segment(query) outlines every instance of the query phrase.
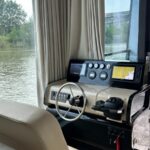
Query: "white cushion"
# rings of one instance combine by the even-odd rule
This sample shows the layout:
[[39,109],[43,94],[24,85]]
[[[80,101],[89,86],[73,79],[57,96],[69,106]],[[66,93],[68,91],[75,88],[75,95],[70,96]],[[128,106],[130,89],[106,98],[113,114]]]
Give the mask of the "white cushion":
[[4,143],[0,146],[8,145],[7,149],[8,148],[13,148],[17,150],[68,150],[68,147],[65,140],[59,124],[58,122],[53,115],[46,111],[36,107],[25,104],[21,104],[16,102],[8,101],[0,101],[0,143]]

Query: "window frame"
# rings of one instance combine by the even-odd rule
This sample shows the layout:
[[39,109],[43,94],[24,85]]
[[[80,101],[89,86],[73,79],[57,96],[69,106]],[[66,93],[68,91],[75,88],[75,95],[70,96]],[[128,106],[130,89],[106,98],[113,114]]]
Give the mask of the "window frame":
[[[108,53],[104,53],[104,55],[105,57],[110,56],[112,56],[123,53],[126,53],[126,59],[122,61],[144,62],[145,60],[145,34],[146,10],[146,0],[131,0],[129,14],[130,17],[129,22],[128,35],[127,43],[127,48],[123,50],[120,49],[120,50],[114,52]],[[132,33],[136,33],[137,35],[136,37],[135,34]],[[138,16],[135,15],[139,14],[138,15]]]

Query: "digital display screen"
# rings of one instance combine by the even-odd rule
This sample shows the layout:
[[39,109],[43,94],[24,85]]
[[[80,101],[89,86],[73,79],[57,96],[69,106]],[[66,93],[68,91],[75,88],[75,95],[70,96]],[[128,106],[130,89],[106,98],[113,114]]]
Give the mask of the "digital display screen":
[[82,64],[71,64],[70,73],[76,75],[80,75],[81,70],[82,68]]
[[114,79],[129,80],[134,80],[135,71],[135,67],[125,66],[115,66],[113,67],[112,78]]
[[70,71],[71,74],[81,76],[85,76],[86,70],[86,64],[71,64]]

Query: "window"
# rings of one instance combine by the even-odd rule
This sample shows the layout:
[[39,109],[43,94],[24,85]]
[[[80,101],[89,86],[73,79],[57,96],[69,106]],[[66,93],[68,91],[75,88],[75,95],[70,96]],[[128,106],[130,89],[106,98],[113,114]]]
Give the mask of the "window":
[[105,59],[108,60],[128,60],[130,52],[128,48],[129,36],[131,12],[131,0],[119,0],[121,1],[115,0],[105,0]]
[[30,104],[35,105],[37,105],[36,86],[36,78],[35,61],[34,40],[32,7],[32,0],[1,0],[0,3],[0,59],[0,100],[12,100]]

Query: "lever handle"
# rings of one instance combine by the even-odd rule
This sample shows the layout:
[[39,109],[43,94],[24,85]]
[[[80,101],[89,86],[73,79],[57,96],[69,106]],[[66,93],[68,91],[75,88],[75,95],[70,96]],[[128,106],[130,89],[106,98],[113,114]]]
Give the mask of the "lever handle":
[[98,110],[101,110],[104,106],[105,102],[101,100],[97,101],[96,103],[92,108],[92,109],[100,111]]

